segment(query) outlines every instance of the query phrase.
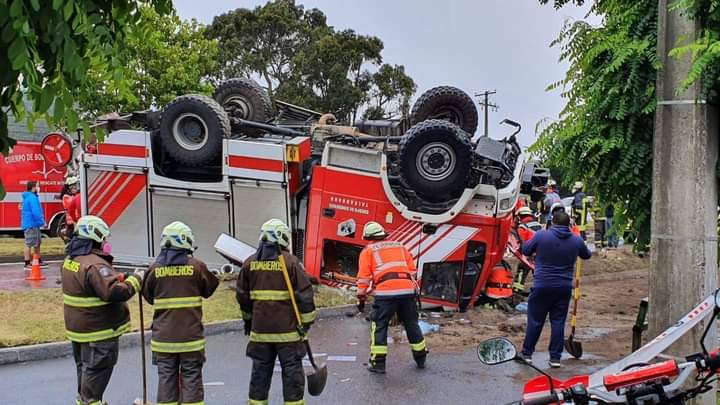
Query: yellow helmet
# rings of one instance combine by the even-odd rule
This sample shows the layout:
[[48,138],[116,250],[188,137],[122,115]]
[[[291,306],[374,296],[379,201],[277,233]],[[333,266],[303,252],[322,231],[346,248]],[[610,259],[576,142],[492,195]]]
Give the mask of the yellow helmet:
[[76,225],[76,233],[80,238],[92,240],[101,244],[110,234],[110,230],[105,221],[96,216],[88,215],[80,218]]
[[173,247],[182,249],[193,250],[194,248],[194,237],[191,228],[185,224],[179,221],[175,221],[165,227],[162,232],[160,243],[161,247]]
[[289,247],[291,237],[289,227],[282,221],[278,219],[270,219],[263,224],[261,228],[260,241],[268,242],[277,244],[285,248]]
[[576,181],[573,186],[573,191],[575,191],[580,190],[584,188],[584,183],[580,181]]
[[369,221],[371,222],[366,223],[363,229],[363,238],[368,239],[387,236],[387,235],[382,225],[374,221]]
[[69,186],[77,184],[79,181],[78,177],[74,176],[68,176],[66,179],[65,184]]

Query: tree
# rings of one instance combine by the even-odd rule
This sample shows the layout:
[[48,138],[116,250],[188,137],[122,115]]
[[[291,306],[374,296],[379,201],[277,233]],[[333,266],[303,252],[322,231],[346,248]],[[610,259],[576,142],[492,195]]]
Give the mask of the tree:
[[[549,88],[563,87],[567,103],[558,121],[547,126],[531,149],[540,156],[545,157],[548,164],[560,168],[572,178],[589,180],[596,194],[605,201],[626,208],[619,216],[628,223],[637,238],[637,247],[642,248],[649,242],[650,224],[653,132],[655,105],[655,84],[660,63],[657,59],[657,0],[596,0],[592,11],[604,17],[601,27],[592,27],[583,22],[567,24],[553,45],[561,46],[561,59],[570,63],[570,67],[564,79]],[[670,6],[679,12],[684,12],[702,22],[703,31],[696,41],[672,50],[671,55],[681,56],[690,51],[694,57],[694,64],[688,77],[684,83],[686,87],[701,79],[706,96],[711,103],[717,103],[720,99],[720,16],[717,12],[720,0],[681,0]],[[584,0],[555,0],[554,5],[558,8],[570,2],[581,6]],[[545,4],[551,0],[539,0]]]
[[317,110],[332,112],[343,121],[353,121],[361,107],[370,100],[370,92],[373,85],[373,68],[382,64],[383,43],[378,37],[361,35],[352,30],[337,31],[328,25],[324,13],[317,9],[306,10],[292,0],[276,0],[251,10],[241,8],[216,17],[205,35],[219,41],[219,65],[215,76],[218,81],[237,76],[260,77],[272,97]]
[[406,74],[404,66],[383,64],[372,76],[372,88],[370,93],[371,101],[371,107],[366,110],[365,115],[369,119],[381,119],[391,115],[403,114],[403,106],[409,105],[409,100],[415,92],[417,87],[413,79]]
[[[8,111],[20,119],[26,118],[25,98],[32,102],[32,109],[26,117],[30,126],[37,116],[43,116],[52,124],[63,123],[72,131],[78,125],[78,114],[74,109],[75,91],[87,85],[87,72],[91,70],[112,72],[122,88],[121,63],[116,56],[123,45],[128,27],[144,24],[138,11],[142,4],[152,5],[159,14],[166,14],[172,7],[171,0],[59,0],[47,1],[31,0],[8,0],[0,3],[0,89],[0,153],[7,155],[14,142],[8,135]],[[0,199],[5,195],[0,184]]]
[[275,88],[284,84],[292,72],[294,55],[318,37],[317,31],[327,29],[325,15],[317,9],[305,10],[302,5],[296,5],[294,0],[274,0],[252,10],[239,8],[214,18],[206,33],[208,38],[216,39],[220,42],[219,65],[215,76],[218,81],[234,77],[257,75],[263,79],[272,98]]
[[142,17],[148,23],[131,29],[126,38],[125,47],[117,57],[122,62],[125,87],[130,91],[122,92],[117,88],[112,77],[101,71],[94,71],[87,75],[92,84],[77,97],[81,108],[89,117],[112,111],[129,111],[146,109],[165,105],[179,95],[190,93],[212,93],[212,87],[206,78],[215,71],[218,50],[217,41],[208,39],[204,35],[205,27],[195,20],[183,21],[174,13],[161,15],[151,8],[143,7],[141,11]]
[[549,88],[563,88],[567,103],[560,115],[560,120],[550,124],[542,131],[532,150],[542,156],[550,167],[561,169],[571,179],[589,181],[595,194],[607,202],[621,204],[627,209],[621,216],[627,218],[637,236],[637,244],[640,249],[649,241],[652,165],[652,141],[655,104],[655,81],[659,65],[656,54],[657,34],[657,0],[606,0],[595,3],[595,12],[603,16],[603,24],[596,28],[582,21],[566,23],[554,45],[561,47],[561,59],[568,62],[570,66],[565,78]]

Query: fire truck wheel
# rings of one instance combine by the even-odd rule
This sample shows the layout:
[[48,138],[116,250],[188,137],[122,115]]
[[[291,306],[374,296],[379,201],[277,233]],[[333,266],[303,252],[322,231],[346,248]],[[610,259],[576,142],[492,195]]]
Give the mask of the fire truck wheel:
[[[230,118],[238,118],[246,120],[264,123],[274,116],[273,105],[268,93],[253,80],[245,78],[235,78],[224,82],[216,88],[213,97],[218,103],[222,105]],[[249,136],[256,137],[262,136],[264,132],[260,129],[244,127],[240,126],[238,129],[244,134]]]
[[468,182],[472,164],[472,147],[469,138],[465,132],[455,125],[447,121],[436,119],[423,121],[411,127],[401,140],[399,154],[400,172],[404,182],[422,198],[432,201],[443,201],[457,196],[465,187]]
[[195,94],[180,96],[166,106],[162,113],[160,124],[160,135],[162,146],[173,159],[181,164],[193,167],[209,164],[217,160],[222,152],[222,139],[230,136],[230,127],[227,115],[220,105],[210,97]]
[[458,126],[471,136],[475,133],[478,125],[478,111],[472,98],[466,93],[460,89],[450,86],[440,86],[431,89],[423,93],[413,106],[411,113],[411,124],[416,124],[425,120],[432,119],[441,119],[449,121]]

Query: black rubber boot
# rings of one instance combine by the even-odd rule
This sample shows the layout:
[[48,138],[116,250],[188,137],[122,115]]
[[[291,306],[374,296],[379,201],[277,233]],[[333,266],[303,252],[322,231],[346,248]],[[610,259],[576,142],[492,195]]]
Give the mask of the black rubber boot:
[[386,366],[385,359],[379,360],[381,359],[377,359],[375,360],[370,360],[367,369],[371,372],[381,374],[385,374],[386,372]]
[[424,353],[417,354],[413,353],[413,356],[417,366],[420,369],[424,369],[425,367],[427,352],[422,352]]

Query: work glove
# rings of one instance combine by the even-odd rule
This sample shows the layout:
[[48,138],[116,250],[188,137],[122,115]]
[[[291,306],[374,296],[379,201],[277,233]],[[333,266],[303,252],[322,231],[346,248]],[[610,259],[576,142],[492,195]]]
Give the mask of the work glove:
[[306,334],[308,333],[310,328],[312,324],[313,323],[304,323],[303,322],[302,327],[304,334]]
[[251,332],[252,328],[252,321],[251,319],[249,320],[244,320],[244,334],[245,336],[249,336]]
[[358,311],[358,312],[363,313],[365,308],[366,300],[364,299],[358,299],[357,307]]

